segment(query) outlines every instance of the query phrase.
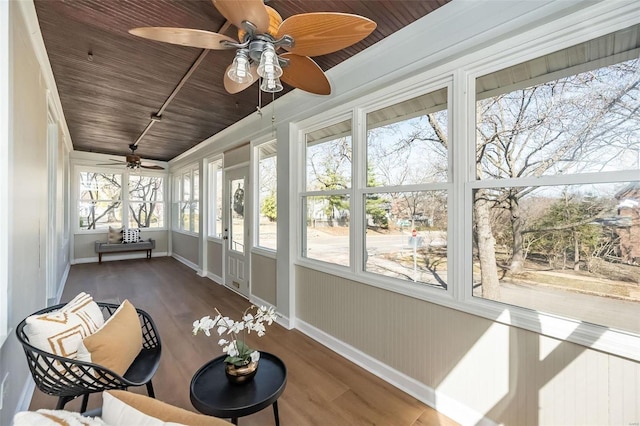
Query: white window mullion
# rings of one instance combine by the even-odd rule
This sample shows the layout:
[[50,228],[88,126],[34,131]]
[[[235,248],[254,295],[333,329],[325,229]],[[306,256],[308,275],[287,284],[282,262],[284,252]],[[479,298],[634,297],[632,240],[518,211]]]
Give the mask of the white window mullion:
[[362,109],[356,108],[353,113],[352,128],[352,181],[350,207],[350,246],[351,268],[354,273],[360,273],[363,269],[364,253],[367,251],[364,243],[364,234],[366,231],[365,208],[362,189],[366,188],[367,184],[366,137],[366,115]]
[[123,211],[122,216],[123,228],[129,228],[130,221],[129,220],[129,205],[130,199],[129,188],[129,184],[130,172],[127,171],[122,174],[121,179],[122,181],[121,196],[122,207]]

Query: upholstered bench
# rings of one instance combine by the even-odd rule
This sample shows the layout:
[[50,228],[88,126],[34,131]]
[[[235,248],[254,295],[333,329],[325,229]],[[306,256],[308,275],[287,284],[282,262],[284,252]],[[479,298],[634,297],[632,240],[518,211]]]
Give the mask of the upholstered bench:
[[102,263],[102,255],[105,253],[118,253],[123,252],[146,251],[147,259],[151,259],[152,250],[155,249],[155,240],[150,238],[149,239],[132,243],[110,243],[98,241],[95,242],[95,251],[99,257],[99,263]]

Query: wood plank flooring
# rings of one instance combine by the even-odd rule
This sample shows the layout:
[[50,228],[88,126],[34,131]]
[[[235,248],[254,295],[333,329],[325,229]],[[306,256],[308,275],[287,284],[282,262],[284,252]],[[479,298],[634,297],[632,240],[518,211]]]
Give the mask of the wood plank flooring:
[[[97,301],[120,302],[127,298],[136,306],[150,313],[159,329],[163,347],[162,360],[159,370],[153,380],[156,396],[160,400],[194,411],[189,399],[189,385],[192,376],[201,365],[222,353],[216,337],[192,336],[192,321],[206,315],[214,315],[215,306],[225,315],[236,319],[249,304],[247,300],[206,278],[199,277],[194,271],[172,258],[160,258],[73,265],[63,293],[62,302],[68,301],[81,291],[91,294]],[[456,425],[452,420],[392,386],[296,330],[288,330],[276,324],[268,327],[265,337],[259,338],[253,334],[247,339],[251,346],[278,355],[288,367],[288,384],[278,403],[282,426],[321,425]],[[265,410],[239,420],[240,426],[274,425],[272,409]],[[55,408],[56,399],[35,390],[30,409]],[[102,398],[98,395],[91,395],[88,409],[100,407]],[[79,410],[80,400],[67,403],[66,409]],[[145,388],[131,388],[133,392],[146,394]]]

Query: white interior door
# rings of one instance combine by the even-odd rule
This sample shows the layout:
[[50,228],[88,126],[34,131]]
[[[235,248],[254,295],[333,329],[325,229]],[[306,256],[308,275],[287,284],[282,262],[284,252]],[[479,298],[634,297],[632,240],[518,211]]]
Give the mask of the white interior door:
[[245,202],[250,199],[247,186],[248,166],[225,171],[225,220],[224,237],[225,285],[249,298],[250,293],[249,282],[249,231],[248,210]]

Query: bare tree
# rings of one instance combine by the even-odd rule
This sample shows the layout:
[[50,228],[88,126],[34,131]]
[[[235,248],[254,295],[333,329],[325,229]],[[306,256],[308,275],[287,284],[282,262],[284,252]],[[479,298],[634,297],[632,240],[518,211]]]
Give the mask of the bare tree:
[[[635,134],[640,123],[638,95],[640,76],[637,71],[638,59],[629,62],[563,78],[478,101],[477,106],[477,174],[479,179],[491,179],[537,177],[547,174],[606,170],[610,163],[626,152],[637,148],[639,142]],[[512,231],[512,253],[509,272],[516,274],[523,270],[525,256],[523,232],[528,225],[520,207],[520,200],[533,191],[536,187],[511,187],[494,191],[489,197],[484,190],[476,191],[476,229],[479,254],[494,251],[496,241],[489,237],[491,229],[487,208],[499,208],[508,210]],[[498,283],[495,259],[484,259],[480,257],[483,274],[483,291],[497,297],[500,293],[493,287]],[[612,145],[618,148],[612,151]]]

